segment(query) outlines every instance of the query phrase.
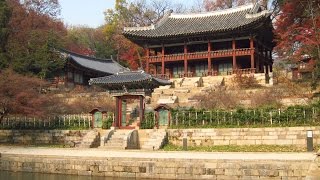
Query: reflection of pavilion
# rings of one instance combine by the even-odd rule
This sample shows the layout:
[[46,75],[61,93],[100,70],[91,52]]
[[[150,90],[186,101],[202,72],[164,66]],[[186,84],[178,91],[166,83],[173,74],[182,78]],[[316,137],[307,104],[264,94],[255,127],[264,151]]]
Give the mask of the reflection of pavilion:
[[95,84],[100,85],[108,90],[110,94],[116,97],[116,110],[114,126],[120,128],[128,128],[127,124],[128,120],[126,114],[127,104],[127,100],[132,99],[139,99],[139,112],[140,122],[143,121],[145,105],[144,102],[144,97],[147,95],[151,95],[152,91],[156,88],[163,85],[168,85],[172,84],[169,81],[151,76],[143,71],[133,71],[129,72],[124,72],[118,73],[114,75],[97,78],[90,79],[89,84],[91,85]]

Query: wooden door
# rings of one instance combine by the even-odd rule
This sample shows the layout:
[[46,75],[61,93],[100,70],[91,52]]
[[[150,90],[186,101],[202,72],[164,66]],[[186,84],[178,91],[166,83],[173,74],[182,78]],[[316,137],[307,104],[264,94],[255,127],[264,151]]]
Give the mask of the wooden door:
[[169,111],[167,110],[162,109],[164,110],[159,110],[159,124],[160,126],[164,126],[168,125],[169,118],[168,118],[169,116],[168,115]]
[[126,125],[127,113],[126,115],[127,111],[127,104],[126,100],[123,100],[122,103],[122,107],[121,105],[122,109],[121,110],[122,114],[120,115],[122,115],[121,122],[121,127],[125,127]]

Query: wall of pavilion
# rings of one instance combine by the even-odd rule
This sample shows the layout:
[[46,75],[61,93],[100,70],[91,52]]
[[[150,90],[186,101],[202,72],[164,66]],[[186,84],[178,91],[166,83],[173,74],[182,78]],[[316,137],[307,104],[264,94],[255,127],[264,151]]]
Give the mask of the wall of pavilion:
[[165,15],[157,24],[146,27],[135,27],[125,28],[124,34],[127,38],[145,48],[145,57],[146,65],[145,70],[150,73],[156,75],[174,78],[181,77],[216,75],[226,75],[238,73],[267,73],[272,71],[272,52],[274,45],[273,41],[272,24],[269,11],[265,10],[258,4],[243,6],[226,10],[199,14],[175,14],[171,12]]

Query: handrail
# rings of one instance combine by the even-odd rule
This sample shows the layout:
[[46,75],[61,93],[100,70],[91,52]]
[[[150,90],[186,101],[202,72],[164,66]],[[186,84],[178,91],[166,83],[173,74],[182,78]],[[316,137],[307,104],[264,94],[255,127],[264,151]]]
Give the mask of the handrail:
[[236,55],[245,55],[253,53],[256,50],[253,48],[243,48],[239,49],[234,49],[236,50],[231,49],[217,50],[208,52],[208,51],[195,52],[189,53],[184,53],[170,54],[164,55],[150,56],[146,58],[148,58],[150,62],[160,62],[164,56],[165,60],[179,60],[183,59],[184,56],[186,56],[189,58],[196,58],[200,57],[203,58],[203,57],[208,55],[208,53],[209,53],[211,57],[226,55],[231,56],[235,51]]

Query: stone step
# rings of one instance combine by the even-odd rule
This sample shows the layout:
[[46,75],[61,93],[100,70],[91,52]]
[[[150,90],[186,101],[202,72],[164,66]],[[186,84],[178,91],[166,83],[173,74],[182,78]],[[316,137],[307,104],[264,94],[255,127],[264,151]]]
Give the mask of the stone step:
[[104,146],[111,147],[122,147],[123,145],[123,143],[112,143],[108,144],[108,143]]
[[124,140],[122,139],[116,140],[110,139],[109,141],[113,143],[123,143]]
[[117,146],[104,146],[101,148],[106,149],[110,149],[119,150],[126,149],[124,147],[116,145]]

